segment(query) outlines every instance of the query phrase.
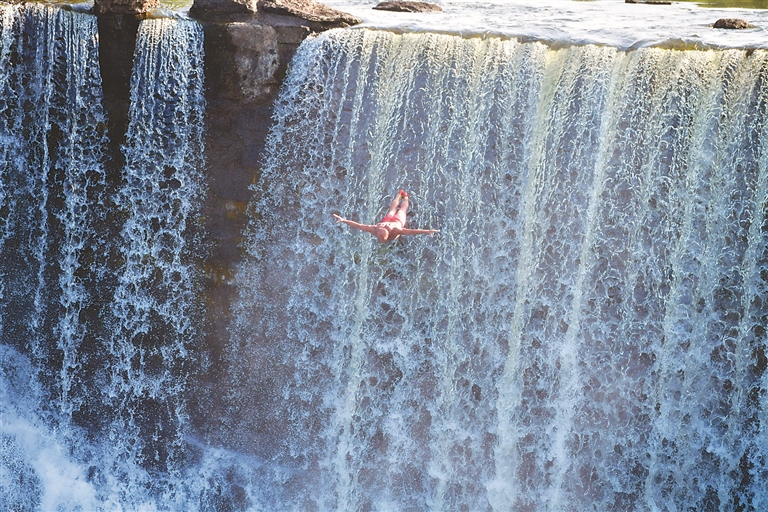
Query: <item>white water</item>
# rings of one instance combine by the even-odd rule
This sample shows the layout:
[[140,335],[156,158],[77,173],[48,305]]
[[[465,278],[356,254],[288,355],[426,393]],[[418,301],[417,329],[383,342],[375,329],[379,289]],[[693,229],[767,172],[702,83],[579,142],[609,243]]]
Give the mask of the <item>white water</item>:
[[[88,242],[90,226],[95,220],[89,194],[103,184],[100,147],[104,140],[98,132],[98,124],[104,122],[100,102],[100,77],[86,65],[96,57],[95,21],[43,8],[31,8],[27,17],[20,16],[18,7],[2,9],[2,49],[0,55],[0,85],[6,93],[3,98],[0,130],[2,171],[1,200],[3,230],[0,239],[4,262],[2,283],[3,313],[0,321],[7,339],[26,343],[36,358],[47,358],[50,341],[39,336],[44,324],[55,333],[57,349],[66,353],[76,349],[84,335],[75,324],[84,299],[75,276],[79,266],[77,259]],[[68,402],[72,371],[77,363],[65,356],[60,373],[62,403]],[[58,265],[58,276],[54,284],[62,294],[48,289],[46,265]],[[51,147],[45,139],[49,133],[68,134],[57,147]],[[61,310],[53,313],[48,292],[57,296]],[[51,229],[61,229],[61,240],[54,241],[48,235]],[[17,247],[25,237],[29,244]]]
[[[670,5],[649,5],[627,4],[622,0],[436,0],[430,2],[441,6],[442,12],[413,14],[372,10],[379,0],[326,0],[325,4],[357,16],[363,20],[362,28],[390,29],[399,32],[436,32],[470,36],[486,36],[491,35],[547,42],[558,46],[574,44],[601,44],[623,49],[657,46],[682,49],[703,48],[766,48],[768,29],[768,9],[706,8],[690,2],[674,2]],[[720,18],[739,18],[747,20],[751,28],[744,30],[713,29],[712,25]]]
[[[768,322],[768,188],[765,156],[768,54],[761,50],[678,51],[628,43],[568,46],[593,41],[582,34],[550,46],[528,39],[551,39],[536,26],[523,39],[437,35],[421,24],[412,35],[357,29],[330,32],[302,45],[281,95],[261,181],[255,187],[244,264],[238,269],[231,344],[224,351],[213,397],[228,407],[222,417],[194,418],[208,437],[194,437],[185,397],[195,386],[200,321],[195,224],[203,194],[201,30],[193,23],[157,19],[141,24],[132,84],[131,120],[123,151],[127,161],[119,183],[109,183],[102,168],[104,139],[94,18],[45,8],[2,6],[0,169],[0,501],[12,510],[556,510],[765,510],[768,506],[765,327]],[[440,228],[439,236],[407,238],[386,246],[332,221],[332,211],[369,223],[378,219],[399,187],[412,192],[411,226]],[[576,16],[610,2],[591,2]],[[522,19],[511,2],[508,19]],[[457,11],[451,19],[476,23]]]
[[0,88],[0,211],[3,217],[0,233],[0,340],[0,501],[4,510],[131,510],[164,508],[200,495],[195,478],[188,478],[186,487],[175,483],[182,471],[180,447],[187,423],[184,394],[190,365],[196,360],[188,352],[198,321],[193,261],[199,256],[188,248],[194,233],[194,220],[204,189],[200,177],[204,160],[202,140],[202,30],[197,24],[164,19],[141,23],[131,84],[131,117],[123,151],[127,162],[118,179],[108,180],[104,166],[106,140],[95,17],[35,5],[1,7]]
[[[172,466],[182,440],[187,413],[183,399],[187,374],[194,363],[188,347],[196,340],[195,318],[201,316],[196,306],[195,271],[192,263],[202,258],[202,247],[190,248],[190,236],[205,188],[201,178],[204,164],[204,149],[202,137],[204,108],[202,28],[198,24],[162,19],[141,23],[137,39],[131,90],[131,117],[123,149],[126,159],[123,185],[114,203],[127,217],[121,231],[119,252],[122,264],[118,272],[118,285],[109,309],[115,320],[108,344],[111,357],[107,395],[123,411],[118,426],[112,428],[120,451],[141,462],[154,458],[163,466],[167,463]],[[146,444],[148,431],[153,431],[154,443]]]
[[[300,48],[278,106],[262,184],[258,188],[248,246],[253,259],[238,274],[242,294],[231,357],[235,382],[252,393],[234,397],[241,447],[299,472],[296,477],[263,480],[279,509],[362,510],[733,510],[766,508],[765,349],[768,200],[765,130],[767,52],[641,50],[626,52],[598,45],[552,49],[538,42],[349,30],[324,34]],[[413,237],[382,247],[366,234],[333,223],[332,211],[366,223],[375,222],[401,186],[415,198],[411,226],[440,228],[437,237]]]

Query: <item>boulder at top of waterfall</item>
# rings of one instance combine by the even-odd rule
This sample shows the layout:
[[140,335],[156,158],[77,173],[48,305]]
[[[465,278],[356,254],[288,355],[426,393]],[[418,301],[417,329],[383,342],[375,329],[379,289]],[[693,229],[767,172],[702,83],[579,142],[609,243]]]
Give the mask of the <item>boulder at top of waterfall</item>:
[[314,0],[259,0],[258,4],[258,8],[261,12],[284,15],[293,16],[309,21],[337,27],[342,27],[354,25],[362,23],[362,20],[350,14],[334,9]]
[[383,10],[399,12],[413,12],[417,13],[426,12],[433,12],[442,11],[442,8],[438,5],[426,2],[412,1],[384,1],[372,8],[378,10]]
[[732,18],[724,18],[718,20],[714,23],[713,28],[728,29],[744,29],[749,28],[748,22],[742,19]]
[[190,15],[204,17],[206,13],[227,14],[239,14],[246,13],[255,14],[257,11],[257,0],[195,0],[190,10]]
[[159,6],[159,0],[95,0],[94,5],[94,12],[97,14],[143,14]]

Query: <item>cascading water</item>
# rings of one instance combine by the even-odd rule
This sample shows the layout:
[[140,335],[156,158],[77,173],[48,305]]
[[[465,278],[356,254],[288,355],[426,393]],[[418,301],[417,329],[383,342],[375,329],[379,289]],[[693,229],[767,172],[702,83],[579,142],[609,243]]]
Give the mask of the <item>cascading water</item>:
[[100,218],[99,196],[105,186],[101,149],[104,142],[100,76],[89,64],[97,58],[95,20],[37,6],[27,8],[1,7],[2,25],[0,59],[0,193],[2,225],[0,232],[0,277],[2,349],[0,383],[3,389],[1,436],[3,477],[3,500],[12,511],[90,504],[93,492],[71,475],[73,464],[57,464],[56,470],[46,472],[54,482],[43,482],[42,467],[61,459],[61,447],[44,434],[51,428],[66,428],[67,419],[80,409],[95,385],[82,380],[85,350],[81,350],[90,326],[80,322],[80,314],[90,306],[92,298],[81,283],[98,275],[98,266],[87,266],[84,261],[93,260],[102,241],[93,228]]
[[131,87],[131,119],[123,148],[126,164],[117,182],[109,179],[104,167],[106,139],[95,17],[39,6],[2,7],[2,46],[0,52],[0,210],[2,214],[0,271],[2,360],[0,375],[0,499],[9,510],[99,509],[140,508],[187,499],[188,486],[169,484],[183,469],[179,447],[187,420],[184,406],[188,368],[195,358],[188,353],[200,312],[197,306],[195,252],[189,247],[195,236],[195,217],[205,188],[200,178],[203,164],[202,30],[196,23],[167,20],[150,20],[140,24]]
[[[590,45],[555,48],[512,40],[350,30],[329,32],[300,47],[278,104],[248,235],[249,259],[237,274],[240,294],[229,352],[232,446],[271,461],[253,477],[268,508],[295,510],[759,510],[768,507],[765,327],[768,323],[768,180],[765,125],[768,94],[768,53],[761,51],[678,51],[652,48],[630,51]],[[414,237],[379,246],[370,235],[333,223],[333,211],[368,224],[378,220],[399,187],[412,192],[411,226],[440,228],[437,237]]]
[[[77,325],[77,317],[86,300],[76,275],[83,268],[79,260],[88,245],[93,243],[90,226],[96,221],[95,195],[104,185],[101,149],[103,142],[103,114],[100,103],[101,85],[99,75],[86,64],[96,57],[95,25],[92,20],[38,7],[23,11],[13,7],[2,8],[1,86],[3,90],[0,131],[2,158],[2,284],[2,325],[4,341],[19,348],[26,347],[34,358],[41,361],[53,357],[60,359],[60,406],[70,410],[70,390],[73,385],[72,372],[78,364],[69,357],[83,339],[83,332]],[[53,230],[60,232],[62,236],[50,236]],[[54,334],[54,341],[43,332]]]
[[118,282],[110,312],[114,320],[108,346],[112,360],[109,365],[109,396],[122,411],[118,426],[120,451],[143,463],[157,464],[163,470],[177,458],[187,414],[183,400],[187,375],[193,356],[187,350],[195,338],[195,319],[201,315],[196,299],[196,277],[193,263],[201,258],[190,245],[204,188],[201,178],[203,166],[203,120],[202,31],[199,25],[164,19],[141,24],[138,35],[131,94],[131,117],[123,151],[126,157],[125,183],[118,193],[116,202],[127,218],[120,235]]
[[[11,510],[575,510],[768,510],[765,326],[768,322],[767,51],[679,51],[657,48],[626,51],[594,45],[556,47],[510,39],[350,30],[332,31],[304,43],[296,55],[276,109],[261,181],[254,188],[244,259],[233,281],[239,292],[215,381],[198,382],[207,354],[197,346],[207,317],[198,293],[205,256],[197,235],[204,186],[202,30],[187,20],[147,20],[140,25],[132,77],[129,123],[122,151],[126,163],[117,181],[105,169],[107,138],[94,17],[37,6],[0,6],[0,502]],[[410,226],[440,228],[436,237],[407,237],[387,245],[332,221],[334,211],[368,224],[379,219],[399,187],[411,192]],[[210,417],[189,418],[188,399],[201,388],[210,394]]]

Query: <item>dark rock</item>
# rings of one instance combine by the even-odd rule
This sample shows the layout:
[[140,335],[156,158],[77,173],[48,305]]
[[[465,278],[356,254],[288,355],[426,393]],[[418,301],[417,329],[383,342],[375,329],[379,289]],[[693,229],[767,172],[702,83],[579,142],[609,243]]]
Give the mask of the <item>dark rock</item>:
[[321,23],[327,26],[344,27],[362,23],[362,20],[352,15],[329,7],[314,0],[259,0],[258,4],[258,8],[261,12],[298,17],[308,21]]
[[195,0],[190,10],[190,15],[195,16],[201,13],[206,13],[211,12],[219,14],[224,14],[247,13],[253,14],[257,12],[257,0]]
[[435,12],[442,11],[442,8],[438,5],[425,2],[411,1],[384,1],[372,8],[375,10],[382,10],[400,12],[414,12],[418,13],[425,12]]
[[148,12],[152,9],[157,8],[159,4],[159,0],[95,0],[94,5],[94,13],[99,14],[144,14]]
[[712,28],[727,29],[744,29],[749,28],[749,24],[745,20],[741,19],[731,18],[718,19],[714,24]]
[[[301,42],[315,30],[313,23],[295,17],[258,14],[224,14],[204,13],[206,20],[200,21],[205,34],[206,121],[205,140],[207,189],[201,215],[206,235],[200,244],[208,250],[201,302],[208,305],[209,311],[229,312],[238,295],[233,276],[245,257],[243,243],[248,221],[247,206],[254,193],[250,187],[259,181],[262,163],[260,159],[272,121],[275,101],[290,61]],[[226,313],[211,315],[205,327],[204,340],[207,353],[219,354],[230,338],[230,316]],[[209,410],[211,397],[202,394],[195,398],[193,417],[202,418]],[[205,379],[212,382],[217,378],[217,367],[212,365]],[[220,17],[223,21],[211,21]]]
[[277,32],[273,26],[251,23],[228,23],[220,26],[218,36],[228,49],[225,54],[218,50],[214,53],[220,66],[211,86],[215,84],[219,86],[218,94],[223,98],[245,102],[261,101],[265,99],[271,100],[279,86],[277,73],[280,64]]
[[625,0],[625,3],[634,4],[639,4],[660,5],[671,5],[672,3],[671,1],[663,0]]
[[103,103],[107,116],[107,131],[109,138],[105,167],[109,182],[118,184],[122,178],[122,171],[125,162],[123,153],[121,149],[128,124],[128,113],[130,102],[130,81],[133,65],[133,59],[140,20],[133,14],[107,14],[98,16],[99,50],[100,69],[103,86]]

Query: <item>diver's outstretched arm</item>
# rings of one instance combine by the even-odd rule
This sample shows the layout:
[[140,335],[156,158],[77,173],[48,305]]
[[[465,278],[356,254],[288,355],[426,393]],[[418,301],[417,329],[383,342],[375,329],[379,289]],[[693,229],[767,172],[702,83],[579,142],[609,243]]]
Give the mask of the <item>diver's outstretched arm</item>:
[[366,232],[373,233],[374,227],[376,226],[370,225],[357,223],[357,222],[346,219],[337,214],[333,214],[333,217],[337,219],[337,223],[343,223],[349,225],[349,226]]
[[416,229],[403,228],[399,229],[395,229],[394,232],[400,235],[415,235],[428,234],[431,236],[440,231],[435,229]]

